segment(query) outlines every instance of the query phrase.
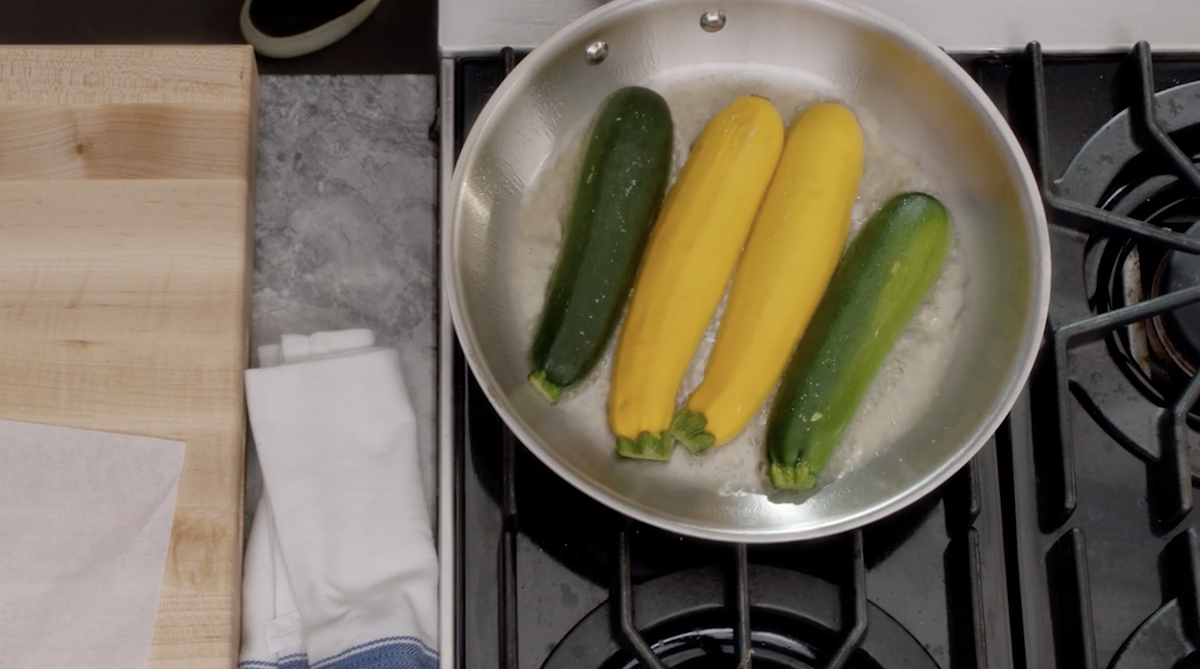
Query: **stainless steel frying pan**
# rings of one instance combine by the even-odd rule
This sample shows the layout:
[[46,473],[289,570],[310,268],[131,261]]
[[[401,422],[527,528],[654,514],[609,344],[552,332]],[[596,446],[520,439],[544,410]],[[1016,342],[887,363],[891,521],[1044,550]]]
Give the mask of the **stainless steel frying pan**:
[[[452,315],[466,358],[490,400],[516,436],[551,469],[590,496],[630,516],[676,532],[719,540],[765,542],[811,538],[851,529],[903,508],[945,481],[971,458],[1002,421],[1026,381],[1043,333],[1049,297],[1050,260],[1046,223],[1036,185],[1014,135],[985,95],[951,59],[905,26],[872,11],[834,0],[617,0],[570,24],[526,57],[491,98],[466,141],[450,189],[451,226],[443,232],[443,272]],[[619,86],[641,84],[663,91],[676,118],[677,164],[706,119],[739,94],[757,93],[773,100],[787,121],[815,99],[837,99],[856,111],[864,128],[868,153],[856,219],[862,219],[892,193],[918,187],[939,196],[952,214],[956,237],[953,259],[933,295],[881,374],[817,490],[802,496],[782,497],[772,493],[762,478],[761,417],[735,442],[698,458],[679,448],[669,465],[617,458],[604,416],[609,370],[603,363],[592,380],[552,407],[527,384],[529,342],[552,264],[584,131],[602,99]],[[694,372],[704,363],[703,345]]]

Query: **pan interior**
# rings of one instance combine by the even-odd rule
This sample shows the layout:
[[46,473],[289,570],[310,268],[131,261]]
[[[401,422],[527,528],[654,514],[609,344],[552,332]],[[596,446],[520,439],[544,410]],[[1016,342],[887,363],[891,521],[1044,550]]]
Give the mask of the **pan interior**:
[[[455,174],[449,286],[462,345],[486,392],[523,442],[560,474],[598,499],[624,512],[676,531],[731,540],[776,540],[828,534],[917,498],[973,454],[1011,403],[1038,318],[1036,285],[1045,279],[1035,240],[1040,220],[1022,187],[1015,157],[962,82],[945,76],[931,58],[867,18],[835,6],[783,0],[736,3],[725,10],[728,24],[717,34],[701,30],[698,18],[709,8],[687,0],[624,3],[546,44],[516,70],[478,121]],[[667,464],[620,460],[614,453],[605,413],[612,348],[589,380],[551,407],[527,384],[528,348],[556,253],[586,131],[601,99],[621,85],[647,85],[666,96],[676,124],[676,172],[705,121],[740,94],[769,97],[788,124],[813,100],[838,100],[858,115],[866,144],[865,171],[854,215],[855,230],[886,198],[906,190],[925,190],[943,199],[953,219],[956,243],[942,279],[881,372],[816,492],[787,496],[771,493],[764,477],[762,440],[767,406],[735,442],[698,457],[680,448]],[[699,381],[720,314],[718,310],[681,391],[681,400]],[[582,53],[597,39],[609,43],[609,55],[601,65],[587,66]]]

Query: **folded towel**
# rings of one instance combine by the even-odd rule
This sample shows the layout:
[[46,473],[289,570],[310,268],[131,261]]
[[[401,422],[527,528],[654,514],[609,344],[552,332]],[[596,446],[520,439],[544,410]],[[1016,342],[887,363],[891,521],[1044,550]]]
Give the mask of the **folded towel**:
[[437,562],[418,460],[415,420],[395,349],[375,347],[372,333],[364,329],[284,336],[279,344],[259,348],[260,368],[246,371],[246,394],[251,426],[263,474],[263,491],[253,519],[246,553],[243,592],[243,635],[240,667],[247,669],[434,669],[437,665]]

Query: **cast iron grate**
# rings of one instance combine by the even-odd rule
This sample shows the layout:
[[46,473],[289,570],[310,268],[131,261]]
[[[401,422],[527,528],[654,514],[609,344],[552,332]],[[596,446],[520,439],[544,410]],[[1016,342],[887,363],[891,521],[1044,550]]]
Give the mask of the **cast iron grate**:
[[[1195,60],[1183,62],[1193,81],[1168,80],[1168,90],[1159,92],[1150,45],[1140,41],[1111,69],[1090,70],[1092,91],[1110,89],[1115,115],[1076,152],[1063,178],[1053,179],[1052,150],[1060,148],[1050,130],[1074,109],[1086,114],[1105,104],[1075,99],[1053,119],[1047,60],[1035,41],[1012,63],[1006,99],[1009,119],[1028,152],[1050,217],[1055,276],[1046,354],[1031,380],[1027,404],[1015,407],[1009,423],[1016,435],[1009,465],[1014,487],[1005,512],[1010,526],[1005,544],[1016,559],[1009,576],[1011,605],[1023,613],[1020,664],[1088,669],[1177,666],[1196,661],[1200,638],[1197,616],[1200,558],[1193,511],[1193,468],[1189,419],[1200,396],[1200,373],[1172,389],[1156,388],[1158,398],[1138,388],[1114,362],[1115,342],[1124,330],[1200,302],[1200,284],[1121,303],[1097,299],[1089,253],[1109,242],[1167,253],[1200,254],[1200,237],[1108,208],[1113,181],[1128,159],[1152,160],[1170,187],[1200,198],[1200,173],[1171,133],[1200,123],[1200,109],[1181,109],[1171,93],[1195,84]],[[1125,460],[1108,445],[1116,442],[1146,466],[1143,482]],[[1169,132],[1159,107],[1165,99],[1172,105]],[[1035,492],[1036,505],[1024,505],[1020,497]],[[1058,58],[1054,63],[1060,73],[1071,65]]]
[[[1058,426],[1059,465],[1056,472],[1054,507],[1048,508],[1050,522],[1062,525],[1076,509],[1075,446],[1071,420],[1071,377],[1067,353],[1073,342],[1089,335],[1102,334],[1200,301],[1200,284],[1057,327],[1052,332]],[[1047,149],[1049,144],[1043,59],[1040,46],[1034,42],[1025,51],[1030,64],[1035,121],[1036,166],[1046,206],[1072,216],[1063,217],[1064,222],[1077,223],[1085,220],[1098,228],[1126,235],[1187,253],[1200,253],[1200,239],[1099,208],[1059,197],[1054,180],[1049,177]],[[1191,461],[1186,439],[1186,415],[1200,397],[1200,375],[1196,375],[1170,408],[1162,413],[1162,425],[1158,433],[1162,490],[1168,497],[1162,507],[1162,523],[1172,526],[1192,508]],[[1157,150],[1174,165],[1178,173],[1200,193],[1200,176],[1190,159],[1162,129],[1158,122],[1150,46],[1140,41],[1130,54],[1137,76],[1137,90],[1130,105],[1135,121]]]

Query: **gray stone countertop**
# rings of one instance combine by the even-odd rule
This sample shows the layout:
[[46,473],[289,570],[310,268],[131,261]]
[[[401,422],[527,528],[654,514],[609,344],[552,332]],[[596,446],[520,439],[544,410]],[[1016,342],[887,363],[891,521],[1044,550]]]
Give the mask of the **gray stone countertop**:
[[[251,332],[252,366],[257,364],[257,346],[278,341],[281,335],[354,328],[373,329],[377,345],[394,347],[400,352],[405,380],[416,412],[426,499],[432,514],[435,507],[436,363],[436,152],[427,132],[435,113],[436,80],[433,76],[399,75],[391,76],[263,76],[260,80],[255,248]],[[246,531],[261,488],[261,475],[251,441],[246,460]]]

